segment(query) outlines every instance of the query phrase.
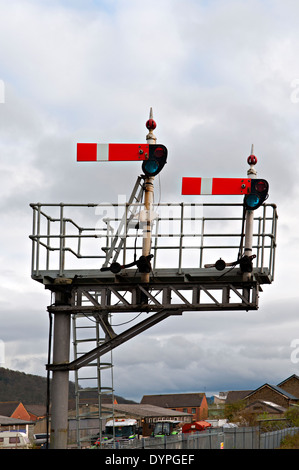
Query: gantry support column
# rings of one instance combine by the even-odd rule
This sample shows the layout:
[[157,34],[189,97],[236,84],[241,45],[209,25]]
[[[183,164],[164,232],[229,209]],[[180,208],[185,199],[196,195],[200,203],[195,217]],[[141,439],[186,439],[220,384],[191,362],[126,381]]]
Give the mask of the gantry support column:
[[[69,370],[57,371],[53,370],[51,394],[52,398],[51,403],[51,422],[50,449],[67,449],[68,427],[68,410],[69,388]],[[69,312],[68,313],[57,311],[54,316],[53,359],[53,364],[69,363],[70,357],[70,322],[71,316]],[[68,298],[64,292],[55,292],[55,305],[68,305]]]

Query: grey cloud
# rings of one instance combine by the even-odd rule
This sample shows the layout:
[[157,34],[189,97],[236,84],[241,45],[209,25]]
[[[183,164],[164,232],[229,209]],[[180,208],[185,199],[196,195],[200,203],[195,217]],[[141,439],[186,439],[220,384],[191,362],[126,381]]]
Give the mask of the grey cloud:
[[[118,394],[140,396],[144,393],[250,388],[260,385],[260,380],[278,382],[295,371],[288,355],[289,344],[297,334],[297,260],[298,244],[296,215],[297,207],[298,104],[291,101],[291,81],[298,76],[296,61],[298,46],[296,18],[299,6],[287,0],[281,8],[277,3],[270,7],[258,0],[240,5],[230,1],[224,8],[217,2],[207,6],[188,0],[181,9],[178,2],[155,2],[143,9],[138,1],[114,4],[114,8],[90,10],[63,7],[58,3],[42,6],[34,0],[26,10],[20,2],[13,2],[19,16],[13,16],[12,4],[2,2],[1,39],[6,46],[0,53],[6,92],[6,102],[0,105],[0,139],[2,187],[1,207],[1,338],[8,342],[8,364],[32,372],[42,370],[40,356],[46,355],[49,294],[30,279],[30,262],[31,202],[117,202],[118,195],[129,195],[141,168],[134,163],[111,164],[77,164],[76,159],[76,143],[81,141],[100,142],[145,142],[148,109],[153,105],[157,139],[169,148],[168,163],[155,183],[156,195],[161,189],[162,201],[181,202],[181,176],[245,176],[248,167],[246,160],[253,142],[258,157],[257,172],[270,181],[270,202],[278,203],[279,223],[276,278],[273,286],[266,286],[260,296],[260,309],[256,312],[194,312],[166,320],[114,351],[115,369],[114,378]],[[154,7],[157,14],[154,27],[151,16],[145,14]]]

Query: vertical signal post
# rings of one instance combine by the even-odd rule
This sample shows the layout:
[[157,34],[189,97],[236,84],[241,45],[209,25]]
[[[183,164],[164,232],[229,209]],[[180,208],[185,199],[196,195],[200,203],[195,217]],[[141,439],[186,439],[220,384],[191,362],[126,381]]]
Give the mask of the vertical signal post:
[[[154,200],[154,176],[146,175],[144,183],[144,209],[148,215],[146,219],[146,222],[144,227],[143,238],[142,255],[146,257],[150,255],[151,247],[151,234],[152,226],[150,214],[151,214]],[[156,138],[153,132],[156,127],[156,123],[153,119],[153,112],[151,107],[150,112],[149,119],[146,123],[146,126],[149,131],[146,137],[146,140],[149,145],[156,145]],[[141,281],[148,283],[149,281],[149,272],[141,273]]]
[[[245,237],[244,256],[252,256],[252,250],[253,232],[254,218],[254,214],[253,210],[248,210],[245,203],[245,211],[246,209],[245,218]],[[255,180],[257,176],[257,172],[255,166],[257,162],[257,158],[254,154],[254,147],[252,143],[251,149],[251,153],[247,160],[250,167],[247,172],[247,176]],[[246,281],[251,279],[251,273],[246,271],[243,275],[243,280]],[[246,200],[244,197],[244,204]]]

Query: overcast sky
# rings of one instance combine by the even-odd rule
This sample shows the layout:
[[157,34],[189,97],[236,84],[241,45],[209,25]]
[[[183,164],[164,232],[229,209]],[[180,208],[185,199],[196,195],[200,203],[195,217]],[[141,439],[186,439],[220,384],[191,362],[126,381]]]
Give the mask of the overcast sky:
[[[279,222],[275,282],[261,293],[259,310],[255,312],[195,312],[168,319],[113,351],[115,393],[139,401],[144,394],[204,391],[208,394],[222,390],[253,389],[265,383],[277,384],[294,373],[299,374],[298,270],[299,138],[299,42],[298,27],[299,5],[295,0],[154,0],[147,2],[136,0],[20,0],[0,1],[0,78],[1,224],[0,343],[6,347],[2,367],[46,376],[49,292],[31,279],[31,246],[29,238],[32,226],[31,202],[60,203],[117,202],[119,194],[129,195],[140,171],[135,163],[95,164],[77,164],[76,159],[76,142],[145,142],[145,124],[152,106],[157,126],[155,131],[158,141],[169,147],[168,163],[160,178],[161,202],[190,201],[190,197],[180,196],[182,176],[245,176],[248,166],[246,161],[253,142],[258,160],[257,174],[270,182],[270,202],[278,205]],[[194,202],[205,201],[195,196]]]

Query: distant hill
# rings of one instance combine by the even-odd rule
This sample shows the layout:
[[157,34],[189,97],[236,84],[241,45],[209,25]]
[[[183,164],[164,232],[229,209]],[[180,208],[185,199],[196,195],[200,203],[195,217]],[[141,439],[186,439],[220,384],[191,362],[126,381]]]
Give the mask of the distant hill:
[[[19,401],[25,404],[37,404],[42,405],[46,404],[47,390],[47,379],[43,377],[12,370],[0,367],[0,402],[9,401]],[[71,381],[69,384],[69,399],[75,399],[75,384]],[[134,402],[115,395],[114,397],[119,404],[124,403],[134,403]],[[92,395],[87,394],[91,399]]]
[[[47,379],[43,377],[12,370],[4,368],[0,368],[0,402],[9,401],[19,401],[25,404],[45,404],[47,395]],[[70,397],[75,398],[75,385],[70,382]]]

